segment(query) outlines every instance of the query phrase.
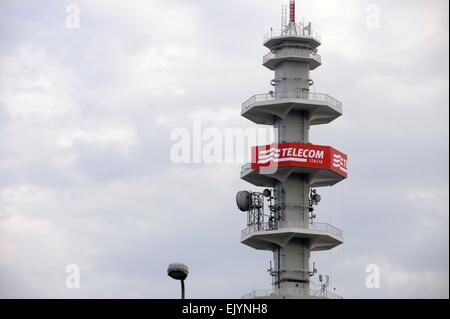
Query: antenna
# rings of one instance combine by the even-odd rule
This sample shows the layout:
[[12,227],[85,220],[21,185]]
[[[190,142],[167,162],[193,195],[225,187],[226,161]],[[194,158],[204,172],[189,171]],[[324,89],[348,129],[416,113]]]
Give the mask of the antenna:
[[314,213],[314,207],[312,206],[318,205],[321,200],[321,196],[317,192],[315,189],[311,189],[309,195],[309,208],[311,224],[313,221],[316,217],[316,216]]
[[315,275],[317,273],[317,269],[315,265],[315,262],[313,262],[312,271],[309,272],[309,276],[311,277]]
[[[271,189],[264,189],[263,193],[257,192],[239,191],[236,196],[236,203],[240,211],[247,213],[247,225],[259,230],[274,230],[278,229],[278,223],[280,219],[280,214],[281,206],[274,204],[274,197]],[[264,205],[264,198],[267,198],[267,205]],[[265,218],[267,218],[267,223],[265,219]]]
[[289,9],[289,22],[286,21],[287,12],[287,8],[283,5],[283,10],[282,25],[282,35],[297,35],[299,34],[297,25],[295,22],[295,0],[290,0]]
[[287,24],[287,12],[288,10],[287,5],[282,5],[282,12],[281,25],[281,29],[285,28]]
[[295,0],[291,0],[290,3],[290,22],[295,23]]
[[319,276],[319,281],[321,285],[321,294],[322,292],[325,296],[327,291],[327,290],[329,286],[329,276],[327,275],[325,276],[325,280],[324,282],[323,277],[321,273]]
[[271,276],[273,275],[273,271],[272,262],[270,259],[269,268],[267,270]]
[[306,35],[311,36],[312,30],[312,26],[310,21],[306,27],[304,27],[304,31],[306,32]]

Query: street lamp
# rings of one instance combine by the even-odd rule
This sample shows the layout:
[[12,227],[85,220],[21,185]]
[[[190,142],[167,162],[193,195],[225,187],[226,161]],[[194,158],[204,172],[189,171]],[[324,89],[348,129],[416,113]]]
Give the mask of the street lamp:
[[184,281],[186,278],[188,274],[188,267],[185,265],[181,263],[173,263],[168,266],[167,273],[170,277],[176,280],[180,280],[181,282],[181,299],[185,299],[185,288]]

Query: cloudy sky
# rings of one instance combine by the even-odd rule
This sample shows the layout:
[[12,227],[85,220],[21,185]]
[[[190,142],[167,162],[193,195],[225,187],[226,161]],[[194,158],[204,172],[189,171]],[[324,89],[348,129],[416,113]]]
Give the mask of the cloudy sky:
[[[179,260],[190,266],[186,295],[192,298],[237,298],[254,289],[270,289],[269,265],[270,253],[253,250],[238,242],[246,219],[235,207],[234,196],[239,189],[256,189],[238,178],[241,164],[174,164],[170,159],[171,134],[177,127],[192,132],[194,121],[201,121],[203,128],[257,128],[239,115],[242,102],[254,94],[268,92],[273,73],[261,66],[262,56],[268,52],[262,45],[263,35],[280,24],[281,5],[287,1],[228,0],[224,1],[189,0],[77,1],[49,1],[0,0],[0,297],[77,298],[178,298],[180,286],[165,275],[168,263]],[[311,128],[312,143],[335,146],[349,155],[349,178],[335,187],[319,189],[323,200],[317,210],[318,219],[344,229],[345,244],[329,252],[311,254],[320,272],[331,276],[331,287],[346,298],[449,298],[449,185],[448,0],[419,1],[297,0],[297,16],[313,23],[314,29],[322,35],[322,66],[313,72],[314,91],[328,93],[343,102],[345,115],[329,125]],[[77,264],[80,270],[80,289],[66,289],[66,265]],[[380,268],[380,289],[366,288],[366,267],[372,263]]]

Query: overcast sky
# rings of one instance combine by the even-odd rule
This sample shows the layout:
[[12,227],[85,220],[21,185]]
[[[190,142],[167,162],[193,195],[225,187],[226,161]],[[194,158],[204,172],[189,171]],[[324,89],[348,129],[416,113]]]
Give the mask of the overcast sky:
[[[190,267],[186,296],[193,298],[238,298],[253,289],[270,289],[269,262],[272,254],[248,248],[239,242],[246,218],[235,206],[234,195],[240,189],[257,189],[239,179],[240,164],[175,164],[170,161],[171,133],[177,127],[192,131],[193,120],[200,120],[204,128],[257,128],[254,124],[240,116],[241,103],[254,94],[268,92],[273,73],[261,65],[264,53],[263,36],[271,27],[279,28],[282,1],[233,0],[221,1],[192,0],[74,1],[80,11],[79,29],[66,22],[71,11],[68,1],[44,1],[0,0],[0,297],[77,298],[81,297],[178,298],[180,286],[165,274],[168,263],[181,260]],[[349,179],[331,188],[318,189],[324,199],[317,209],[318,219],[344,229],[345,244],[331,251],[311,254],[321,274],[329,274],[335,292],[347,298],[449,298],[449,185],[448,0],[419,1],[297,0],[297,17],[313,22],[313,28],[322,35],[322,66],[312,73],[315,91],[327,93],[343,102],[344,116],[328,125],[311,128],[311,143],[335,146],[349,155]],[[65,288],[67,264],[78,264],[81,274],[80,289]],[[368,289],[365,284],[367,264],[380,266],[380,289]]]

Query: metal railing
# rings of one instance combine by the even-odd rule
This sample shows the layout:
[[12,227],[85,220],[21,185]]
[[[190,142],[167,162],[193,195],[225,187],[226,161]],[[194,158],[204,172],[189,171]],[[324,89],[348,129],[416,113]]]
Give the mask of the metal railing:
[[257,94],[253,96],[247,100],[242,104],[242,108],[243,112],[244,112],[254,104],[258,102],[263,102],[276,100],[287,99],[300,99],[324,102],[331,106],[337,111],[342,113],[342,103],[339,101],[326,94],[321,93],[301,92],[303,91],[295,92],[281,92],[261,94]]
[[262,297],[274,295],[275,293],[273,289],[269,289],[265,290],[254,290],[242,296],[242,299],[253,299],[258,297]]
[[[299,228],[310,230],[326,232],[331,234],[338,238],[343,238],[343,231],[338,228],[326,223],[312,223],[308,227],[300,226]],[[246,228],[241,231],[241,237],[244,237],[252,233],[259,231],[270,231],[284,228],[283,225],[266,222],[265,223],[257,224],[252,225]]]
[[318,231],[323,231],[331,234],[337,237],[338,238],[343,238],[343,231],[336,227],[326,223],[314,223],[309,225],[309,229],[312,229]]
[[241,231],[241,236],[245,236],[251,233],[258,231],[265,231],[276,230],[278,229],[278,225],[279,224],[275,223],[263,222],[265,223],[255,224],[250,226]]
[[310,289],[310,295],[312,296],[316,296],[323,297],[331,299],[343,299],[343,297],[334,293],[330,292],[326,290],[314,289]]
[[283,32],[286,30],[276,29],[271,29],[264,37],[263,41],[266,42],[270,39],[278,37],[297,36],[297,37],[310,38],[317,40],[319,42],[321,42],[321,35],[316,32],[307,30],[300,25],[296,34],[291,33],[287,33]]
[[[300,297],[305,297],[309,296],[322,297],[332,299],[343,299],[342,297],[334,293],[324,290],[310,288],[309,290],[303,290],[305,291],[300,290],[294,294]],[[255,290],[243,296],[242,295],[242,299],[251,299],[263,297],[276,296],[284,293],[280,291],[278,292],[273,289],[267,289],[265,290]],[[291,294],[290,292],[286,294]]]
[[263,64],[264,64],[271,59],[280,58],[293,57],[310,58],[314,59],[318,62],[321,63],[321,56],[313,51],[311,50],[300,49],[290,48],[283,48],[283,49],[268,53],[263,58]]
[[241,168],[241,176],[246,174],[247,172],[251,170],[251,163],[248,163],[244,165]]

